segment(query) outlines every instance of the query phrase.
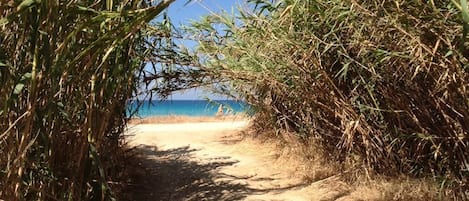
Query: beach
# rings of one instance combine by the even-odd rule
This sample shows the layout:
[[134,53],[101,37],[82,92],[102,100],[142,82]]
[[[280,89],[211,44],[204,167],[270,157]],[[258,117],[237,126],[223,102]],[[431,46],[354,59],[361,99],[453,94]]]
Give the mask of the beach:
[[135,200],[299,200],[354,200],[344,183],[337,180],[333,177],[323,179],[312,183],[305,178],[305,165],[291,159],[285,151],[280,150],[273,144],[245,137],[245,133],[249,123],[249,119],[236,119],[207,121],[207,118],[202,118],[204,122],[196,122],[191,118],[179,117],[179,123],[174,122],[174,117],[165,120],[159,116],[159,123],[129,124],[128,137],[129,144],[142,154],[142,160],[139,164],[145,171],[139,175],[133,175],[139,179],[133,190]]

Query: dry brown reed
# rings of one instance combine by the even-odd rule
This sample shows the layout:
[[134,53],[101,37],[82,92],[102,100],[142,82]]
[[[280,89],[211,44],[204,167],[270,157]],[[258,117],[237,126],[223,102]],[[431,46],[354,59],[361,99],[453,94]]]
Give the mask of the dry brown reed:
[[[144,51],[149,47],[143,34],[156,29],[146,29],[147,23],[166,8],[171,1],[161,1],[151,7],[146,1],[64,1],[32,0],[16,1],[0,0],[0,86],[0,177],[0,198],[10,200],[114,200],[114,195],[108,184],[120,171],[119,160],[121,139],[126,120],[126,104],[128,99],[133,96],[140,80],[138,76],[144,65]],[[159,48],[158,43],[154,43],[155,49]]]
[[351,166],[386,175],[398,175],[402,173],[413,176],[431,178],[442,186],[442,195],[466,200],[469,196],[469,90],[469,57],[467,37],[469,19],[467,1],[416,1],[374,0],[358,1],[287,0],[283,1],[251,1],[253,10],[242,11],[238,19],[225,14],[210,16],[193,25],[192,29],[195,33],[213,39],[200,41],[199,52],[204,54],[205,75],[228,85],[221,86],[219,92],[226,93],[227,88],[250,103],[257,112],[257,127],[263,129],[277,129],[291,131],[306,141],[313,139],[330,158]]

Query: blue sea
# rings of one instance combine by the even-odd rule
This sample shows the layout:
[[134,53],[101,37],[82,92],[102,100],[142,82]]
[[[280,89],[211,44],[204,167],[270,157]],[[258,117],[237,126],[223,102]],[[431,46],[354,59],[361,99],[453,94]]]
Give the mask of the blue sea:
[[[165,116],[171,115],[190,116],[215,116],[221,103],[225,114],[234,114],[247,113],[249,108],[246,103],[229,100],[215,100],[210,101],[204,100],[178,100],[150,101],[146,100],[141,102],[133,101],[129,102],[129,111],[134,112],[138,108],[135,115],[138,117]],[[136,106],[140,105],[140,107]]]

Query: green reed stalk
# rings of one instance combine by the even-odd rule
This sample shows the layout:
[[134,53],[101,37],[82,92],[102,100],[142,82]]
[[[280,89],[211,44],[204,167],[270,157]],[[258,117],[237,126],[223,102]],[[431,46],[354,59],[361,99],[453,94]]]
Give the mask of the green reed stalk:
[[[0,91],[0,172],[0,199],[13,200],[114,200],[115,196],[108,182],[119,175],[122,136],[127,119],[126,108],[127,101],[134,96],[140,86],[142,67],[149,55],[149,51],[155,51],[162,46],[155,46],[150,50],[146,44],[149,39],[145,33],[150,21],[163,11],[173,0],[159,1],[151,5],[142,1],[82,1],[78,2],[62,1],[35,0],[14,1],[0,0]],[[157,25],[150,29],[160,29]]]

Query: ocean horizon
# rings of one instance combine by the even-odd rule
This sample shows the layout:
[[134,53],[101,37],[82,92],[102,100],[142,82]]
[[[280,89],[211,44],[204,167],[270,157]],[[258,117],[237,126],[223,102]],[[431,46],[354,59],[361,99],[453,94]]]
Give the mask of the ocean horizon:
[[247,113],[249,109],[248,105],[243,102],[231,100],[162,100],[155,100],[151,101],[149,100],[135,101],[129,101],[128,114],[135,114],[131,117],[142,117],[140,118],[159,116],[214,116],[216,115],[219,107],[222,106],[224,114],[227,115],[233,115]]

